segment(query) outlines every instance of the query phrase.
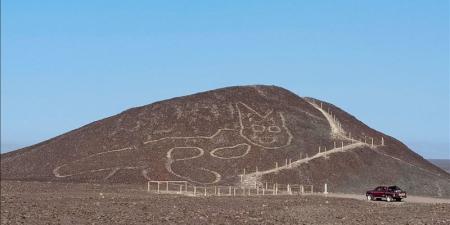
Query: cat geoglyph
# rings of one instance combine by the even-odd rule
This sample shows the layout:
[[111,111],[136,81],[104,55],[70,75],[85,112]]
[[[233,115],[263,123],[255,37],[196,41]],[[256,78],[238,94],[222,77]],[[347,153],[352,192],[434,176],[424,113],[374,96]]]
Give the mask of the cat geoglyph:
[[[215,166],[225,159],[229,164],[236,160],[241,160],[253,150],[260,149],[276,150],[290,145],[293,137],[286,125],[285,118],[281,112],[268,111],[265,115],[260,114],[244,103],[240,102],[235,104],[238,111],[240,129],[221,128],[210,136],[174,137],[164,137],[159,139],[144,141],[141,147],[132,146],[120,149],[101,152],[90,155],[56,167],[53,171],[54,175],[60,178],[84,175],[91,173],[106,173],[105,179],[111,178],[120,170],[140,170],[146,179],[152,180],[152,173],[158,170],[154,164],[147,164],[145,159],[152,157],[159,157],[165,160],[164,167],[171,174],[188,181],[201,184],[213,184],[222,181],[222,175]],[[164,150],[159,146],[171,146]],[[103,162],[100,167],[98,160]],[[136,162],[136,157],[142,160]]]

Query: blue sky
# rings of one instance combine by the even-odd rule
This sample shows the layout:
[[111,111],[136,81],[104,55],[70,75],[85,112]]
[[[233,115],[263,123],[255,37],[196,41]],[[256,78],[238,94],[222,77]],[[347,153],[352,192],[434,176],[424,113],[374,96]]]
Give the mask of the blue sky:
[[128,108],[147,104],[164,99],[231,85],[272,84],[287,88],[301,96],[311,96],[336,104],[372,127],[399,139],[426,158],[450,158],[449,35],[449,1],[441,1],[205,1],[37,1],[3,0],[1,4],[1,151],[5,152],[36,143],[79,127],[95,120],[116,114]]

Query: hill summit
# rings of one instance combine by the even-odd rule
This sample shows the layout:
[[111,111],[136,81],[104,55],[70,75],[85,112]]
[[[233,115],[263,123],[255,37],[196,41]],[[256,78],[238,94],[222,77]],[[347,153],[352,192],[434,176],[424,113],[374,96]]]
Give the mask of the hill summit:
[[360,192],[381,184],[395,184],[414,194],[437,196],[450,196],[450,175],[421,157],[397,140],[370,128],[349,114],[329,103],[311,98],[303,98],[285,89],[274,86],[242,86],[224,88],[167,100],[127,110],[117,115],[100,120],[38,144],[1,155],[1,165],[2,179],[73,182],[144,183],[148,180],[182,180],[201,185],[252,185],[267,182],[311,184],[319,186],[326,182],[333,192]]

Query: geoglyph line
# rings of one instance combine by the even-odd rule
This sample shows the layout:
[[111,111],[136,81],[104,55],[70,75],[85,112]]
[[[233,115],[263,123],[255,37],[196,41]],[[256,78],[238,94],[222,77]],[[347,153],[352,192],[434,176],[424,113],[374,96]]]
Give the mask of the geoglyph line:
[[[286,126],[285,118],[281,112],[276,113],[279,116],[280,120],[268,118],[272,121],[277,121],[276,125],[280,131],[283,129],[285,135],[287,135],[287,139],[283,141],[282,145],[274,146],[274,142],[280,137],[274,136],[268,136],[273,140],[270,142],[263,142],[261,138],[257,140],[262,143],[257,143],[253,140],[249,138],[244,134],[243,113],[247,113],[245,118],[246,120],[249,115],[258,117],[256,121],[265,120],[273,113],[273,109],[267,111],[264,115],[259,113],[244,103],[239,101],[235,105],[238,114],[240,129],[220,128],[213,134],[209,136],[192,136],[188,137],[182,136],[168,137],[164,137],[157,139],[144,141],[143,144],[157,143],[164,140],[178,140],[201,139],[213,139],[224,131],[235,131],[242,139],[242,143],[232,146],[227,146],[214,149],[209,153],[212,157],[227,160],[232,159],[236,159],[244,157],[250,152],[252,146],[256,146],[268,149],[278,149],[290,145],[293,137],[290,131]],[[113,176],[121,169],[136,169],[141,168],[143,176],[148,179],[148,168],[134,167],[125,167],[121,166],[95,169],[68,174],[62,174],[60,170],[62,168],[79,163],[84,160],[94,157],[116,152],[136,150],[138,149],[134,146],[93,154],[83,158],[58,166],[53,170],[53,174],[57,177],[61,178],[104,171],[112,171],[103,179],[107,179]],[[196,146],[178,146],[167,150],[165,166],[168,172],[172,173],[174,175],[195,183],[201,183],[184,176],[183,176],[174,172],[171,167],[172,163],[179,161],[196,159],[204,155],[205,150]],[[200,152],[197,155],[181,159],[173,159],[172,152],[177,149],[195,149]],[[243,154],[237,156],[225,157],[216,154],[220,151],[226,151],[234,148],[238,148],[242,146],[245,148]],[[218,182],[221,180],[221,175],[215,171],[210,170],[202,167],[197,168],[199,169],[211,173],[215,176],[215,180],[212,182],[203,184],[210,184]],[[234,111],[233,107],[231,105],[232,111]],[[266,128],[270,131],[270,127]],[[266,134],[262,136],[264,138]]]
[[[240,136],[241,136],[248,141],[254,145],[267,149],[278,149],[290,145],[292,140],[293,136],[290,131],[286,126],[285,118],[284,117],[282,113],[280,112],[277,114],[280,116],[282,123],[281,125],[285,130],[288,136],[288,139],[285,145],[281,146],[272,147],[266,146],[256,143],[247,137],[243,134],[244,129],[243,120],[243,116],[241,111],[239,107],[237,107],[239,116],[239,121],[241,129],[240,130]],[[269,111],[266,115],[262,115],[257,112],[247,105],[241,102],[240,102],[236,104],[241,104],[249,110],[254,114],[255,114],[262,118],[267,118],[271,113],[272,115],[273,110]]]
[[236,131],[235,129],[227,128],[219,128],[214,134],[210,136],[189,136],[185,137],[183,136],[167,137],[159,138],[161,139],[150,140],[143,142],[145,144],[157,142],[164,140],[171,139],[181,139],[179,140],[188,139],[212,139],[218,135],[223,131],[229,130],[230,131]]
[[[209,152],[209,155],[216,158],[226,160],[244,158],[250,151],[252,146],[256,146],[268,149],[278,149],[290,145],[293,138],[292,134],[286,126],[286,122],[284,116],[281,112],[277,113],[281,120],[281,124],[279,124],[284,130],[287,136],[286,143],[281,146],[267,146],[257,143],[243,134],[245,126],[243,123],[244,118],[249,116],[243,112],[240,107],[247,111],[247,113],[254,114],[260,118],[265,119],[274,112],[271,109],[262,115],[241,101],[235,104],[238,113],[240,129],[222,128],[218,129],[215,133],[209,136],[195,136],[185,137],[181,136],[169,137],[163,137],[158,139],[143,141],[144,144],[156,143],[165,140],[213,139],[224,131],[236,131],[247,143],[240,143],[235,145],[216,148]],[[384,153],[377,150],[375,145],[370,145],[364,142],[347,137],[339,121],[327,112],[313,100],[307,100],[308,103],[321,112],[331,127],[330,135],[334,138],[351,141],[352,144],[331,149],[327,151],[320,152],[310,157],[302,158],[288,164],[264,171],[258,171],[247,174],[241,174],[242,178],[241,185],[248,184],[255,184],[263,175],[277,172],[299,166],[312,160],[333,154],[348,151],[365,146],[369,147],[377,153],[431,174],[440,177],[440,174],[435,173],[393,156]],[[198,167],[197,169],[210,173],[214,176],[214,181],[205,183],[196,181],[190,178],[177,173],[172,170],[172,164],[175,162],[195,159],[204,156],[205,150],[201,148],[194,146],[180,146],[171,148],[167,151],[165,164],[166,170],[174,175],[194,183],[207,184],[213,184],[219,182],[222,176],[218,172],[202,167]],[[134,146],[97,153],[88,156],[56,167],[53,171],[54,177],[62,178],[104,171],[110,171],[104,179],[108,179],[113,176],[121,169],[142,169],[142,174],[146,179],[150,179],[148,175],[148,168],[128,166],[121,166],[95,169],[83,171],[75,173],[61,173],[61,169],[65,167],[93,157],[107,154],[117,152],[137,150],[138,149]],[[178,149],[196,149],[199,153],[194,156],[178,159],[173,159],[172,152]],[[217,155],[217,152],[240,147],[242,146],[246,149],[243,154],[235,156],[225,157]]]
[[[265,115],[260,114],[244,103],[239,101],[236,106],[238,112],[240,128],[239,135],[253,145],[261,147],[267,149],[278,149],[290,145],[293,137],[289,130],[286,126],[285,119],[282,113],[278,113],[281,119],[282,124],[281,125],[285,130],[288,136],[288,139],[286,144],[282,146],[270,147],[272,146],[266,146],[256,143],[250,139],[246,137],[243,133],[244,128],[243,119],[244,117],[239,105],[240,104],[253,114],[263,119],[267,118],[269,115],[273,113],[273,110],[269,110]],[[210,156],[222,159],[235,159],[242,158],[250,152],[252,146],[246,143],[241,143],[236,145],[227,147],[222,147],[214,149],[210,152]],[[219,182],[221,179],[221,175],[215,171],[209,170],[203,167],[199,168],[205,171],[210,172],[214,174],[216,178],[213,182],[205,183],[195,181],[185,176],[176,173],[172,170],[171,165],[174,161],[194,159],[200,157],[204,154],[204,150],[200,148],[194,147],[201,150],[201,155],[194,157],[183,159],[173,160],[171,157],[171,153],[173,149],[170,149],[167,155],[166,169],[171,173],[179,177],[187,180],[192,182],[206,184],[213,184]],[[215,154],[218,151],[225,149],[229,149],[234,148],[240,146],[247,146],[245,153],[239,156],[229,157],[222,157]],[[228,130],[237,131],[233,129],[221,128],[217,132],[210,136],[204,136],[182,137],[166,137],[155,140],[146,141],[144,144],[155,142],[168,139],[194,139],[198,138],[205,139],[212,139],[218,135],[224,130]]]
[[[198,158],[204,155],[204,151],[202,148],[196,147],[175,147],[173,148],[172,148],[168,151],[166,156],[167,158],[165,165],[167,171],[181,178],[189,181],[194,183],[207,184],[213,184],[219,182],[221,179],[221,175],[215,171],[210,170],[202,167],[198,168],[199,169],[213,174],[215,178],[212,182],[200,182],[193,180],[190,178],[179,174],[173,171],[171,166],[173,162],[179,161],[183,161]],[[176,150],[177,149],[197,149],[199,152],[199,154],[194,156],[181,159],[173,159],[172,156],[172,151]]]
[[[250,152],[251,146],[245,143],[241,144],[239,144],[229,147],[223,147],[217,148],[211,151],[210,154],[213,158],[214,157],[222,159],[234,159],[241,158],[248,154]],[[229,149],[238,147],[239,146],[245,146],[246,148],[244,154],[238,156],[226,157],[219,156],[215,155],[216,152],[225,149]]]
[[134,146],[130,147],[128,147],[119,149],[102,152],[93,154],[83,158],[58,166],[53,170],[53,174],[56,175],[54,176],[60,178],[69,177],[77,175],[82,175],[82,174],[98,172],[108,170],[114,170],[117,168],[115,167],[107,168],[103,168],[94,170],[90,170],[82,172],[76,173],[71,174],[61,175],[59,171],[61,168],[73,163],[79,162],[82,160],[88,159],[96,156],[110,153],[115,152],[128,151],[132,150],[136,150],[136,147]]

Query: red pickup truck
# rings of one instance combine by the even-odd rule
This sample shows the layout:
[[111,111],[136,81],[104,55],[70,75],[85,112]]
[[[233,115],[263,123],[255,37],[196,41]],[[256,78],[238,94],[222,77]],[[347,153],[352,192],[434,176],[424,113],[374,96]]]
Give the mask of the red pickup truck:
[[406,192],[400,189],[399,187],[395,186],[378,186],[380,187],[377,187],[373,190],[367,191],[366,194],[367,200],[387,199],[385,201],[390,202],[394,200],[399,201],[403,200],[402,199],[407,197]]

